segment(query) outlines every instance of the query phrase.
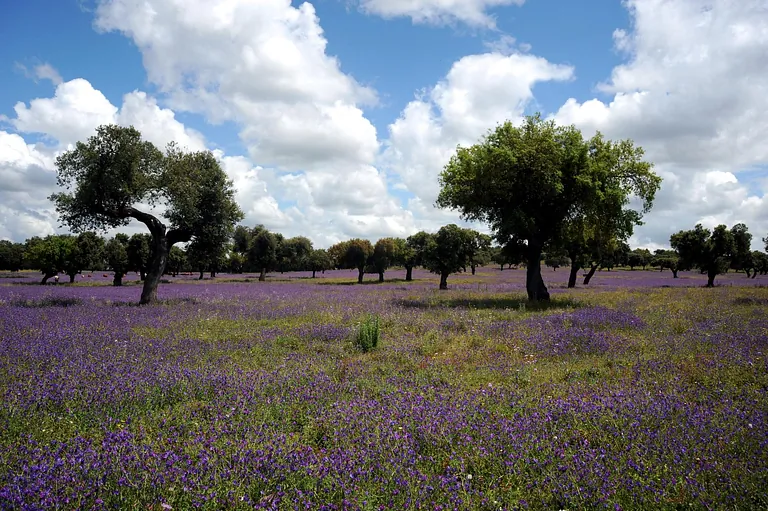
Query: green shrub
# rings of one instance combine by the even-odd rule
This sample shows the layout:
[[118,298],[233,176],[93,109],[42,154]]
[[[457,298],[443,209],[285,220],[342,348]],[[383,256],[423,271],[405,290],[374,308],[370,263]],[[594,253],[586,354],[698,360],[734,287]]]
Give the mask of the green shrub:
[[368,352],[374,349],[378,343],[380,335],[380,324],[378,316],[369,315],[360,325],[355,338],[354,343],[356,347],[363,352]]

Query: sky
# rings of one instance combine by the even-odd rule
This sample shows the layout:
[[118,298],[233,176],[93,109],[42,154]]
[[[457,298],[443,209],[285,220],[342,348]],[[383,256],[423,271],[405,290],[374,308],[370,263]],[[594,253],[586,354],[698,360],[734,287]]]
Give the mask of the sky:
[[568,0],[317,0],[303,3],[286,0],[0,0],[0,238],[21,241],[31,236],[65,232],[47,197],[57,189],[55,157],[93,134],[100,124],[133,125],[160,148],[173,140],[189,150],[212,150],[234,183],[247,226],[262,224],[287,236],[306,235],[320,248],[351,237],[407,236],[421,229],[433,232],[446,223],[463,223],[456,212],[433,207],[439,190],[438,175],[458,145],[471,145],[499,123],[537,112],[562,124],[575,124],[588,138],[598,130],[611,139],[631,138],[664,181],[653,208],[630,240],[631,247],[666,248],[672,233],[701,223],[707,227],[747,223],[757,250],[768,229],[768,4],[763,0],[610,0],[583,2]]

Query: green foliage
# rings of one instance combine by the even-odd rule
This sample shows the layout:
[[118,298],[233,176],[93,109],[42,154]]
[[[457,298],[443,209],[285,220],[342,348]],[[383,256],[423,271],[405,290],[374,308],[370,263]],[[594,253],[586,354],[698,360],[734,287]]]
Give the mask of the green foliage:
[[136,233],[130,238],[126,247],[128,259],[128,267],[130,271],[139,272],[143,279],[147,272],[151,259],[151,236],[148,234],[140,234]]
[[38,238],[33,238],[29,240],[27,250],[25,254],[26,260],[29,267],[40,271],[44,275],[42,283],[46,283],[47,279],[65,270],[68,266],[73,257],[76,245],[76,241],[74,237],[67,235],[50,235],[42,239]]
[[370,315],[359,325],[354,341],[355,347],[365,353],[371,351],[377,347],[380,336],[380,320],[378,316]]
[[441,276],[440,289],[447,289],[447,276],[461,271],[467,266],[473,241],[472,236],[467,230],[461,228],[454,224],[450,224],[441,228],[427,243],[424,256],[424,267],[430,271]]
[[681,269],[699,268],[707,273],[709,278],[707,286],[712,288],[716,275],[727,272],[731,258],[736,247],[733,233],[724,225],[719,225],[711,232],[698,223],[693,230],[681,231],[671,236],[670,241],[672,248],[676,250],[679,256]]
[[[75,148],[60,155],[56,160],[58,184],[66,190],[50,196],[63,223],[77,233],[87,229],[103,230],[127,225],[132,219],[145,223],[151,234],[154,253],[140,303],[148,303],[156,299],[156,289],[167,262],[168,251],[176,243],[187,242],[196,237],[206,240],[226,240],[231,234],[236,222],[244,217],[234,198],[233,185],[211,151],[184,153],[172,142],[164,155],[151,143],[143,140],[138,129],[113,125],[105,125],[97,128],[96,133],[85,142],[78,142]],[[151,206],[164,206],[162,217],[167,219],[170,229],[159,218],[135,207],[142,203]]]
[[346,242],[345,247],[346,250],[342,256],[342,268],[358,269],[358,283],[362,283],[365,267],[373,254],[374,248],[368,240],[356,238]]
[[333,267],[332,261],[327,251],[323,249],[313,249],[308,258],[308,264],[309,270],[313,272],[313,277],[315,276],[315,272],[328,270]]
[[106,243],[104,251],[105,259],[108,265],[114,273],[114,285],[119,287],[122,283],[122,277],[129,271],[130,267],[126,246],[119,240],[115,237]]
[[738,223],[731,228],[731,232],[734,242],[734,250],[730,261],[732,269],[741,270],[751,267],[752,263],[751,261],[752,255],[751,248],[752,234],[748,232],[748,227],[742,223]]
[[378,274],[379,272],[380,281],[383,281],[383,276],[386,270],[396,262],[398,245],[394,238],[382,238],[376,242],[371,259],[371,263]]
[[24,245],[20,243],[16,243],[6,240],[0,240],[0,269],[16,272],[22,269],[24,264],[24,253],[25,249]]
[[262,277],[259,278],[263,280],[263,273],[274,268],[277,262],[278,239],[275,234],[271,232],[262,226],[257,226],[254,230],[248,253],[248,263],[254,268],[262,272]]
[[169,252],[168,262],[166,268],[167,272],[173,274],[171,275],[176,275],[182,271],[184,271],[184,269],[187,265],[187,260],[185,251],[178,247],[174,245]]
[[300,271],[306,269],[309,263],[308,259],[313,249],[312,241],[302,235],[284,240],[281,244],[278,256],[278,266],[281,271]]
[[624,241],[633,226],[639,223],[640,213],[627,208],[630,196],[635,195],[643,201],[643,212],[649,211],[661,179],[651,171],[652,164],[642,161],[643,151],[627,140],[615,143],[604,140],[600,133],[585,143],[580,132],[573,126],[561,127],[536,115],[527,117],[520,128],[507,121],[492,131],[479,143],[468,148],[460,147],[440,175],[441,190],[437,202],[438,206],[460,210],[463,218],[487,222],[500,243],[524,244],[529,269],[527,287],[530,299],[549,298],[539,271],[540,255],[545,244],[552,241],[561,243],[577,234],[582,241],[594,240],[593,245],[599,246],[613,239]]

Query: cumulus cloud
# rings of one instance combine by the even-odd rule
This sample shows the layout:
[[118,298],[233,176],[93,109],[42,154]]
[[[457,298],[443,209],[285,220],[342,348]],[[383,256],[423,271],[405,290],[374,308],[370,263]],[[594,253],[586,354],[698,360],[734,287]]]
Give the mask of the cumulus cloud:
[[432,204],[439,193],[438,174],[450,158],[458,144],[469,145],[478,141],[489,129],[506,120],[519,121],[526,107],[533,98],[533,88],[538,82],[571,80],[574,72],[573,67],[555,64],[537,56],[515,53],[508,56],[497,52],[465,57],[454,63],[447,76],[428,91],[409,103],[395,122],[389,126],[389,139],[382,160],[392,174],[397,176],[408,190],[420,200],[419,204]]
[[438,25],[447,25],[459,22],[476,27],[495,28],[495,18],[486,12],[493,7],[516,5],[522,5],[525,0],[359,0],[359,6],[362,11],[368,14],[377,15],[385,18],[408,17],[412,19],[413,23],[420,23]]
[[609,79],[598,88],[614,96],[607,102],[594,99],[581,103],[570,98],[553,117],[560,122],[575,124],[587,132],[598,130],[613,138],[631,138],[646,149],[647,155],[666,179],[654,210],[646,218],[648,224],[638,230],[637,240],[666,245],[672,230],[692,227],[697,221],[732,224],[744,220],[757,235],[768,232],[768,218],[765,214],[765,196],[750,194],[746,184],[739,181],[741,172],[768,162],[768,117],[768,77],[763,70],[768,66],[768,5],[758,1],[734,2],[727,0],[711,0],[705,7],[698,0],[630,0],[625,2],[633,19],[631,31],[618,30],[614,33],[615,49],[627,55],[627,62],[614,68]]

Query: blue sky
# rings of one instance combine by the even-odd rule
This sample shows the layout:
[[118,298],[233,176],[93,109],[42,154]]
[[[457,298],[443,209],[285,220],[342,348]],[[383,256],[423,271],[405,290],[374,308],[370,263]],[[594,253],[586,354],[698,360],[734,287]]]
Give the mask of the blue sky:
[[[144,135],[160,145],[172,135],[196,148],[216,149],[239,188],[247,223],[262,223],[290,234],[311,234],[320,246],[352,236],[404,235],[459,220],[454,213],[433,209],[437,174],[456,144],[470,144],[500,121],[538,111],[590,133],[598,129],[614,138],[631,138],[644,147],[665,181],[654,210],[632,240],[636,246],[664,246],[672,229],[743,221],[767,232],[765,194],[767,154],[757,146],[768,130],[762,118],[768,102],[757,91],[764,82],[768,45],[758,28],[767,26],[768,13],[761,6],[714,0],[703,10],[700,0],[634,0],[593,3],[561,0],[410,0],[315,0],[309,10],[286,0],[29,0],[5,1],[0,26],[4,44],[0,45],[0,170],[21,190],[29,182],[54,182],[53,157],[104,119],[142,124]],[[0,208],[0,237],[17,238],[58,229],[55,217],[40,191],[14,191]],[[227,6],[238,9],[235,16],[226,17]],[[373,91],[376,105],[363,99]]]

